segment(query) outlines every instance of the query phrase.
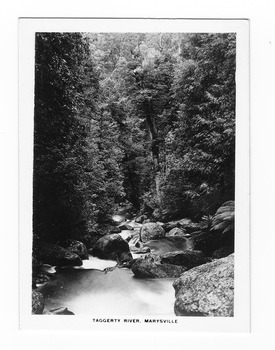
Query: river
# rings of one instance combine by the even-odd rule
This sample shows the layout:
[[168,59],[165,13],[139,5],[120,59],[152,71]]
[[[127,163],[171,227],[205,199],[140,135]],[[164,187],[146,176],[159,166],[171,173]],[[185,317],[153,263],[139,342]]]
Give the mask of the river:
[[[55,308],[66,307],[76,315],[98,315],[106,317],[119,315],[124,316],[174,316],[173,310],[175,298],[172,284],[174,279],[167,278],[163,279],[136,279],[130,269],[115,267],[117,262],[110,260],[103,260],[90,256],[88,260],[84,260],[82,267],[69,267],[56,269],[50,266],[44,266],[45,270],[54,274],[55,279],[40,286],[37,290],[42,292],[45,298],[45,307],[50,310]],[[147,245],[150,247],[152,253],[164,253],[169,251],[184,250],[188,248],[188,242],[184,238],[176,237],[170,237],[159,240],[150,241]],[[125,222],[138,231],[141,225],[131,221]],[[120,234],[124,239],[135,231],[130,230],[126,230]],[[141,255],[133,254],[134,259]],[[106,271],[105,268],[115,268]]]

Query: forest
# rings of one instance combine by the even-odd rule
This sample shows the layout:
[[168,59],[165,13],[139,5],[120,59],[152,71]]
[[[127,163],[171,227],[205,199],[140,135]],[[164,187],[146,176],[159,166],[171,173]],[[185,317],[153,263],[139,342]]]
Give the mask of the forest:
[[219,207],[225,202],[234,200],[235,162],[235,94],[236,38],[235,33],[37,33],[35,44],[34,168],[33,175],[33,240],[52,243],[69,238],[77,239],[87,242],[111,224],[113,215],[123,210],[132,217],[144,214],[153,221],[165,222],[183,218],[190,218],[195,222],[211,220]]
[[234,33],[61,33],[35,33],[35,81],[34,114],[32,306],[32,314],[70,315],[75,314],[103,315],[190,316],[234,316],[234,237],[235,147],[235,99],[236,37]]

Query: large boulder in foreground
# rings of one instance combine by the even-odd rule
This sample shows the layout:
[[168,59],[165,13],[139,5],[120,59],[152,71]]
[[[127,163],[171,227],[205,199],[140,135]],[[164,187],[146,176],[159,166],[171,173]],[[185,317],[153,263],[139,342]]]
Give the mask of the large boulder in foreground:
[[174,309],[176,316],[217,316],[228,317],[234,315],[234,254],[232,254],[227,257],[219,260],[196,267],[182,274],[179,278],[174,281],[173,286],[175,290],[176,298]]
[[165,232],[161,225],[152,222],[150,223],[143,224],[140,233],[140,238],[142,242],[146,242],[150,240],[158,239],[166,237],[165,236]]
[[181,266],[170,264],[162,264],[159,262],[157,257],[149,256],[148,257],[136,259],[132,265],[131,268],[136,278],[174,278],[179,277],[182,273],[186,271],[186,268]]
[[76,254],[69,251],[69,250],[57,245],[49,243],[36,243],[34,247],[34,255],[36,259],[41,261],[45,264],[47,264],[55,266],[80,266],[82,265],[82,261],[80,257]]
[[76,240],[70,239],[68,239],[58,244],[64,248],[65,248],[71,252],[78,255],[81,259],[88,259],[89,257],[88,252],[86,246],[81,242]]
[[132,255],[131,255],[128,243],[118,234],[112,234],[110,235],[106,235],[99,239],[95,245],[93,249],[89,250],[92,255],[102,259],[114,260],[122,262],[132,260]]
[[201,265],[206,263],[207,261],[204,255],[201,251],[185,250],[186,251],[181,251],[169,252],[165,254],[161,255],[160,260],[161,258],[161,263],[171,264],[178,265],[186,267],[186,269],[190,269],[196,266]]
[[42,294],[42,293],[36,291],[32,291],[32,314],[42,314],[44,309],[45,303],[44,298]]

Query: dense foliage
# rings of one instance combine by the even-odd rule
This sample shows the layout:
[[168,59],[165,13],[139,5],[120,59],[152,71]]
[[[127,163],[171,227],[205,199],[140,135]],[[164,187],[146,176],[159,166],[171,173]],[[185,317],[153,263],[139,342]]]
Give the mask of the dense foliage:
[[151,34],[143,33],[123,34],[37,33],[36,39],[34,160],[34,236],[50,241],[66,237],[79,237],[93,231],[115,210],[117,205],[126,205],[134,211],[147,212],[161,218],[183,217],[187,216],[199,219],[204,215],[214,214],[216,210],[223,202],[234,199],[235,123],[235,34]]

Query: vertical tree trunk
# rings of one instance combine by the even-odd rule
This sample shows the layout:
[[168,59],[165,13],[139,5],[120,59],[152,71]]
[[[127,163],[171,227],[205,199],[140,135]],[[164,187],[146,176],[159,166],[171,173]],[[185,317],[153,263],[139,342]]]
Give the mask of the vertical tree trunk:
[[146,119],[149,129],[151,140],[151,151],[154,167],[155,188],[156,192],[156,197],[157,203],[160,207],[161,203],[160,198],[160,174],[159,153],[159,141],[158,132],[154,118],[150,115],[152,114],[147,114]]

